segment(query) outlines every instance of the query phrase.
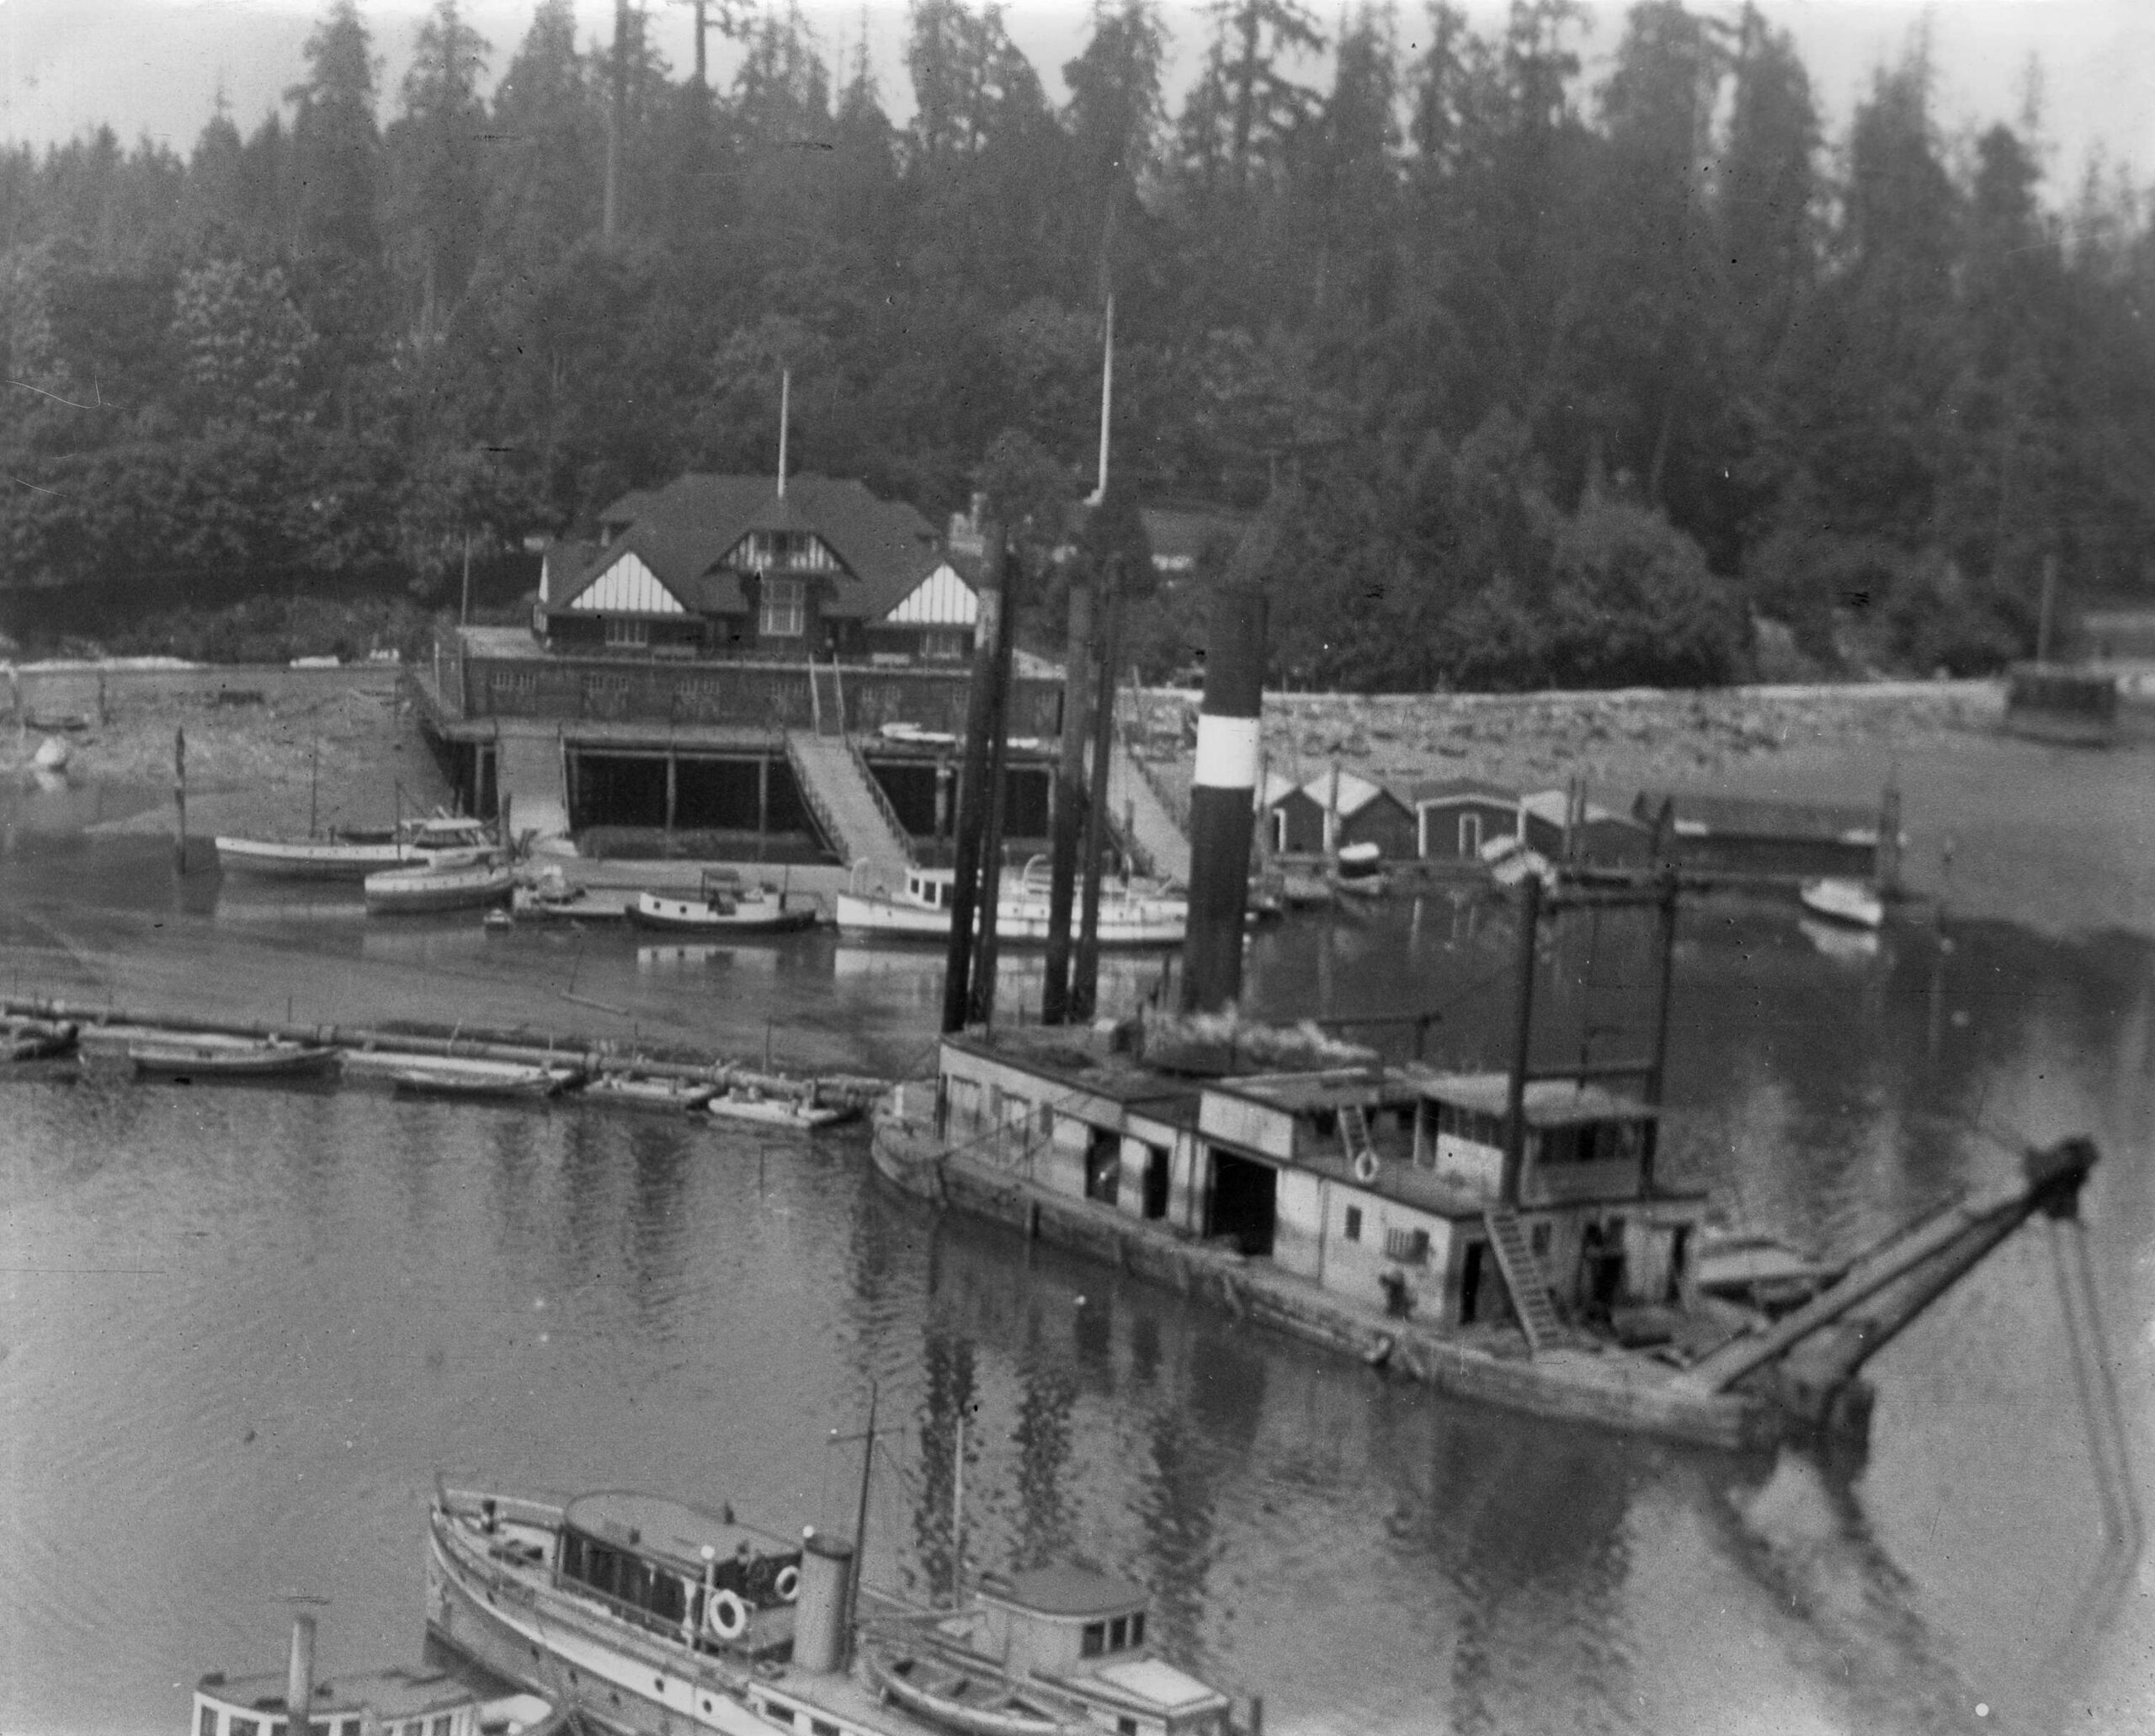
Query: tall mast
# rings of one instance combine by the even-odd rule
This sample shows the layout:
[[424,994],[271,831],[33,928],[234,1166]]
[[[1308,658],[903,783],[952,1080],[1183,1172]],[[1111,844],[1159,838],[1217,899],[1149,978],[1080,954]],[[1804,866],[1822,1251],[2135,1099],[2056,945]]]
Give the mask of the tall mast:
[[1109,295],[1106,305],[1102,397],[1099,430],[1097,485],[1087,504],[1097,507],[1104,499],[1108,487],[1114,344],[1114,297]]
[[782,500],[785,494],[788,438],[790,415],[790,369],[782,370],[780,437],[779,449],[777,485],[777,497]]

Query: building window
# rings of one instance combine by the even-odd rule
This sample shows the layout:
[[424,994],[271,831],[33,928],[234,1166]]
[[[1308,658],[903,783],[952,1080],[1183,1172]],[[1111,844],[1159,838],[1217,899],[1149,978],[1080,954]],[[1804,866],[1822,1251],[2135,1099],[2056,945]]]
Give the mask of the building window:
[[766,578],[762,584],[758,631],[763,637],[801,637],[806,632],[806,587],[804,582],[796,579]]
[[1530,1238],[1530,1250],[1535,1259],[1546,1259],[1552,1244],[1552,1227],[1549,1222],[1542,1222],[1532,1225]]
[[258,1736],[258,1725],[257,1720],[236,1717],[230,1717],[227,1725],[227,1736]]
[[1385,1253],[1387,1259],[1406,1265],[1422,1265],[1426,1263],[1429,1251],[1429,1236],[1427,1229],[1392,1227],[1386,1229],[1385,1241]]
[[1273,849],[1277,855],[1287,852],[1289,834],[1288,815],[1285,808],[1274,807],[1270,817],[1273,836]]
[[205,1703],[200,1708],[200,1719],[198,1736],[216,1736],[218,1715],[217,1707]]
[[1363,1213],[1360,1206],[1348,1206],[1345,1211],[1344,1233],[1346,1240],[1358,1243],[1361,1238]]
[[644,620],[609,615],[604,618],[604,642],[610,647],[630,648],[647,647],[650,642],[650,624]]
[[1083,1627],[1081,1637],[1081,1655],[1084,1657],[1098,1657],[1105,1650],[1106,1627],[1105,1622],[1091,1622]]
[[450,1736],[453,1722],[453,1716],[445,1714],[433,1718],[431,1728],[431,1736]]
[[921,654],[925,658],[934,659],[957,659],[966,657],[972,649],[971,632],[965,631],[931,630],[923,631],[921,636]]

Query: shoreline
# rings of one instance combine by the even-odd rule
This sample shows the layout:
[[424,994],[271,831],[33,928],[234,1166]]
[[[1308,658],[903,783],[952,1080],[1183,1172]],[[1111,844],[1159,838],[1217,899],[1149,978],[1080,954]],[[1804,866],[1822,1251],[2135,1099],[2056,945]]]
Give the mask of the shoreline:
[[[2003,734],[2002,683],[1964,681],[1508,695],[1265,695],[1264,753],[1270,769],[1300,782],[1320,775],[1333,761],[1406,795],[1418,782],[1469,777],[1525,791],[1584,778],[1590,799],[1622,811],[1642,788],[1874,807],[1889,780],[1902,789],[1908,887],[1955,916],[2009,920],[2051,934],[2117,930],[2155,936],[2155,804],[2133,797],[2154,754],[2144,742],[2099,749],[2049,745]],[[0,777],[28,793],[40,733],[24,717],[72,712],[92,721],[68,732],[68,785],[157,792],[138,811],[92,824],[93,834],[170,835],[173,730],[186,729],[189,833],[305,834],[311,804],[316,827],[384,825],[396,810],[425,812],[450,799],[393,665],[317,669],[247,667],[14,671],[15,729],[0,732]],[[1138,748],[1170,793],[1186,793],[1199,695],[1184,689],[1139,690],[1133,711]]]

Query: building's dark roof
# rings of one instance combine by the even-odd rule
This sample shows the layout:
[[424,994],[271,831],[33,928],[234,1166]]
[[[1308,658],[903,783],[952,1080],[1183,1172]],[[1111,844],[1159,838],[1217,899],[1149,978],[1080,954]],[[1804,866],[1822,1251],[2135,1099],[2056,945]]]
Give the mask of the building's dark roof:
[[1484,780],[1474,779],[1447,779],[1420,782],[1412,786],[1408,798],[1409,805],[1439,804],[1477,801],[1504,807],[1516,807],[1518,794]]
[[1634,804],[1635,817],[1647,826],[1657,824],[1664,799],[1673,802],[1676,828],[1680,835],[1834,841],[1857,844],[1875,844],[1878,829],[1877,811],[1849,806],[1780,801],[1748,797],[1642,791]]
[[988,1598],[1045,1615],[1078,1617],[1105,1616],[1142,1608],[1150,1601],[1146,1590],[1134,1583],[1067,1562],[1018,1574],[1001,1584],[982,1587]]
[[934,530],[911,504],[881,500],[858,481],[804,473],[788,477],[783,499],[771,477],[689,473],[656,490],[631,490],[601,513],[601,524],[619,534],[573,569],[565,569],[548,606],[564,609],[625,551],[632,551],[688,609],[704,615],[744,614],[749,607],[735,572],[719,565],[743,538],[756,531],[806,531],[822,538],[844,566],[821,606],[825,617],[879,620],[902,602],[943,560]]

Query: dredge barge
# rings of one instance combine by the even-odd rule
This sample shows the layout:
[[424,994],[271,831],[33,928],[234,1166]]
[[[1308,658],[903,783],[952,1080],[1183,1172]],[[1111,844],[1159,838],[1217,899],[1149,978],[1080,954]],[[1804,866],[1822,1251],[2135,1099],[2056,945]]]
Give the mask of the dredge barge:
[[1035,1030],[992,1039],[976,1032],[943,1039],[934,1079],[898,1087],[878,1110],[871,1151],[881,1176],[919,1198],[1079,1250],[1232,1312],[1456,1394],[1529,1412],[1742,1451],[1818,1435],[1859,1447],[1867,1437],[1871,1396],[1862,1366],[2020,1223],[2038,1211],[2070,1219],[2096,1154],[2084,1140],[2028,1153],[2019,1182],[1919,1216],[1858,1257],[1823,1269],[1814,1293],[1776,1318],[1708,1293],[1698,1280],[1707,1194],[1662,1184],[1652,1169],[1657,1111],[1588,1080],[1535,1079],[1514,1093],[1504,1076],[1367,1065],[1190,1078],[1114,1053],[1097,1033]]

